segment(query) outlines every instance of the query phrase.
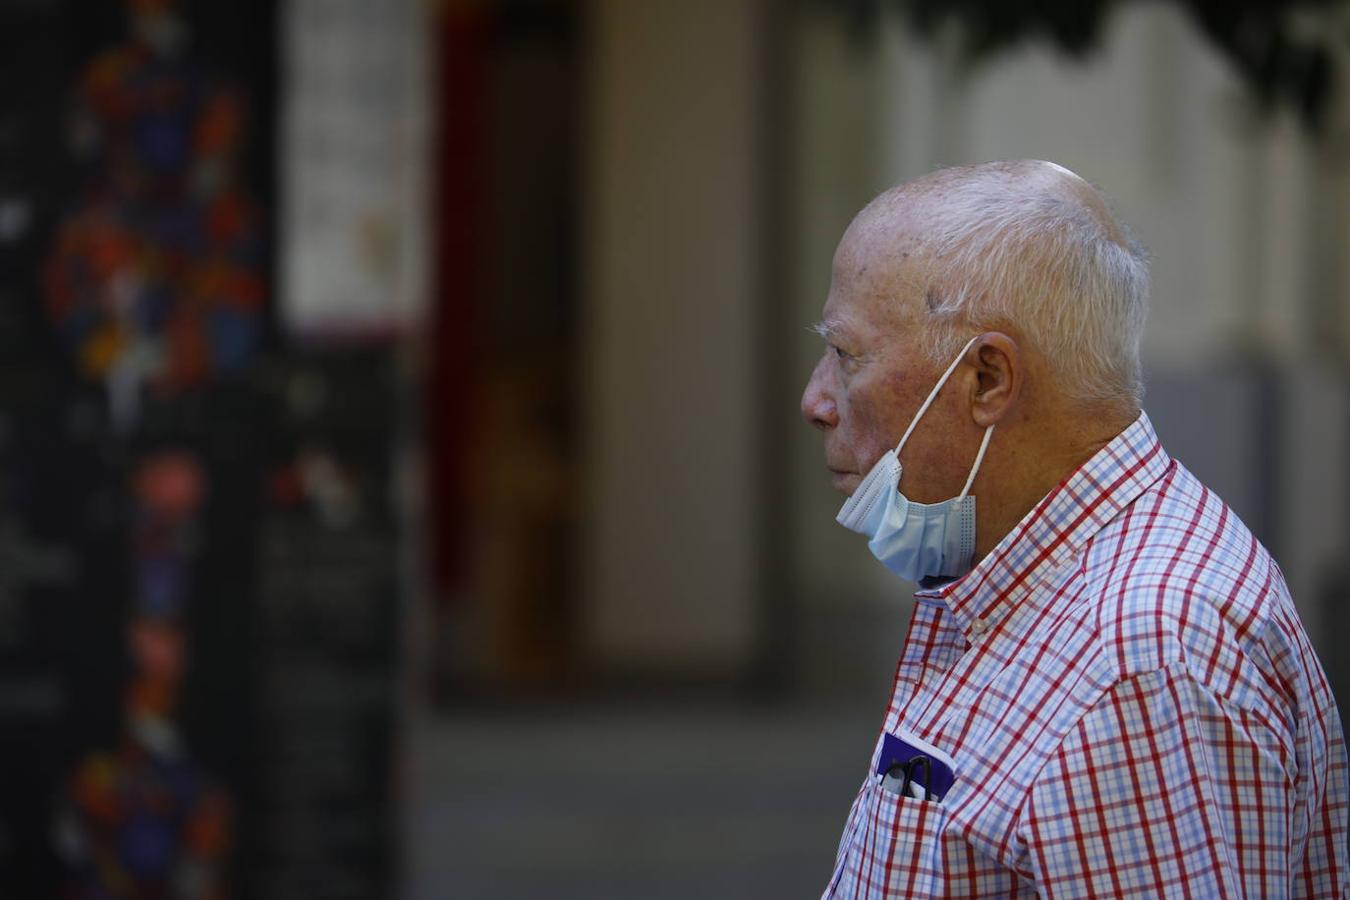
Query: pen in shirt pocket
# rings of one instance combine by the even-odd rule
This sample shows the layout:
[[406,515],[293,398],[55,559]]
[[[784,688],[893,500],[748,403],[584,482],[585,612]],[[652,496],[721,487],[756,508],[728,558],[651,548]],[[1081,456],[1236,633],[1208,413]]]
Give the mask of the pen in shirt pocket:
[[902,732],[898,734],[885,733],[883,737],[883,744],[876,771],[881,777],[881,788],[891,793],[920,799],[941,801],[955,783],[955,767],[953,759],[943,751],[916,736]]

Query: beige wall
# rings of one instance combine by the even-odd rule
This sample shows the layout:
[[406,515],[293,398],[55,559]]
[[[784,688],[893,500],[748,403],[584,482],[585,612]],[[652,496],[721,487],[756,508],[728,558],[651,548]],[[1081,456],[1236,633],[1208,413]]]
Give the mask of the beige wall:
[[586,213],[584,278],[587,498],[582,592],[586,641],[602,662],[643,668],[741,668],[751,653],[757,567],[754,447],[760,420],[756,406],[758,278],[757,166],[762,152],[758,134],[760,91],[758,3],[715,0],[593,0],[587,8],[590,59],[583,204]]

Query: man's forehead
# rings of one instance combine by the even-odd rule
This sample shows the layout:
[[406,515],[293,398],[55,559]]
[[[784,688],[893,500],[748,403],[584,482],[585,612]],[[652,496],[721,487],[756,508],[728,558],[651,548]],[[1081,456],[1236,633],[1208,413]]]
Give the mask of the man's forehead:
[[918,242],[904,229],[879,223],[861,223],[856,219],[840,242],[833,259],[831,288],[824,315],[825,322],[834,321],[839,328],[848,330],[894,324],[896,315],[905,316],[925,289],[924,271]]
[[880,198],[860,211],[842,235],[833,257],[833,268],[836,275],[886,277],[904,276],[922,255],[922,232],[916,205],[895,200],[882,204]]

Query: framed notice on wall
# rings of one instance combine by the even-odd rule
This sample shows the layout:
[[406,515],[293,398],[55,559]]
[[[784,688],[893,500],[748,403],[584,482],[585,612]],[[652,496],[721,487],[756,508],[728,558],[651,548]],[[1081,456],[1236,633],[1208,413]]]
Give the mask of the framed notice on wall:
[[280,265],[280,319],[287,335],[308,342],[369,341],[409,334],[421,318],[425,281],[425,213],[427,148],[428,4],[414,0],[288,0],[282,17],[281,130],[281,241],[286,250]]

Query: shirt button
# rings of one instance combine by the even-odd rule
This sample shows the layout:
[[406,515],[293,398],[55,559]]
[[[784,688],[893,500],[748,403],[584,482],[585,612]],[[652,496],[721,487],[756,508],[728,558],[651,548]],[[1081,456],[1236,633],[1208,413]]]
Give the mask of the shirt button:
[[982,634],[988,629],[988,623],[983,619],[977,619],[972,622],[970,628],[971,632],[977,635]]

